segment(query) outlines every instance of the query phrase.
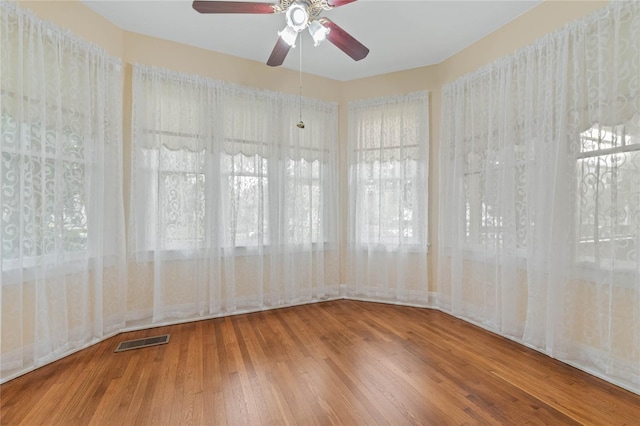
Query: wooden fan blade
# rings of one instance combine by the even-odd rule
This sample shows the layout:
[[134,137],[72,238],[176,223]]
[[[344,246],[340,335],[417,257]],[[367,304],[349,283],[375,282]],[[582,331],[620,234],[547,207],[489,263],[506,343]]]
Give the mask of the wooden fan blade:
[[358,0],[328,0],[327,2],[329,6],[335,7],[339,7],[356,1]]
[[327,18],[320,18],[318,21],[325,27],[330,29],[330,30],[326,37],[329,41],[349,56],[356,61],[363,59],[368,55],[369,49],[353,37],[332,21]]
[[284,61],[291,47],[291,46],[280,37],[278,37],[276,44],[266,64],[273,67],[281,65]]
[[237,1],[193,1],[193,8],[200,13],[217,13],[222,14],[226,13],[263,14],[271,14],[276,13],[275,4],[269,3],[243,2]]

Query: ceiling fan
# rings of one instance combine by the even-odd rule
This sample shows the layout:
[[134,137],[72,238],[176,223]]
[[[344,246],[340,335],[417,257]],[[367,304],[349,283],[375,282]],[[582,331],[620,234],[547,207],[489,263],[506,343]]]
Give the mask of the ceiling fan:
[[295,47],[295,42],[299,33],[307,27],[317,47],[325,38],[357,62],[368,55],[369,49],[328,18],[320,17],[321,12],[351,3],[358,0],[279,0],[279,3],[248,2],[238,1],[201,1],[195,0],[192,8],[201,13],[212,13],[223,14],[227,13],[266,14],[285,14],[287,24],[283,30],[278,32],[279,37],[273,50],[267,62],[268,66],[278,66],[283,63],[291,47]]

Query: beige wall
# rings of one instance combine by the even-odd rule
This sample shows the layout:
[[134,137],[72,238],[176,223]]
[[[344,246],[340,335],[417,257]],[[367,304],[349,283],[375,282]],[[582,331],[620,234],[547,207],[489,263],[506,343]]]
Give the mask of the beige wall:
[[440,82],[445,84],[467,73],[472,72],[496,59],[509,54],[518,49],[534,42],[539,38],[606,5],[609,1],[583,0],[548,0],[531,10],[448,59],[438,65],[439,70]]
[[114,56],[122,57],[123,49],[123,32],[122,30],[88,8],[77,0],[66,1],[48,0],[19,0],[18,3],[20,7],[32,10],[36,16],[54,23],[67,29],[85,39],[100,46]]
[[[448,59],[440,64],[346,82],[303,74],[303,96],[339,102],[340,208],[340,230],[342,254],[346,252],[347,194],[347,176],[346,153],[347,129],[346,122],[348,101],[425,90],[430,91],[430,163],[429,190],[430,240],[431,244],[429,281],[431,292],[436,290],[435,272],[437,261],[438,187],[438,163],[440,132],[440,90],[442,85],[479,68],[502,56],[506,55],[548,33],[605,5],[607,1],[572,1],[548,0]],[[195,74],[238,84],[294,94],[298,92],[298,72],[282,68],[271,68],[261,63],[125,31],[110,23],[77,1],[34,1],[22,0],[20,5],[31,9],[40,17],[54,22],[103,47],[113,55],[122,58],[125,70],[124,79],[125,207],[128,207],[130,136],[131,64],[139,63],[164,67],[178,71]],[[346,263],[343,255],[340,270],[341,283],[346,281]]]

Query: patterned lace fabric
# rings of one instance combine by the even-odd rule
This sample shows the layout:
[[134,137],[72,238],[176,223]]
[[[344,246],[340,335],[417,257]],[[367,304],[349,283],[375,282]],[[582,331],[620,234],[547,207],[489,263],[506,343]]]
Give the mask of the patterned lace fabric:
[[107,55],[104,51],[18,8],[12,2],[0,2],[0,184],[2,276],[0,287],[2,307],[1,363],[3,378],[15,371],[40,365],[87,344],[123,326],[126,293],[124,232],[122,162],[122,77],[120,61]]
[[608,7],[443,88],[440,200],[440,247],[438,285],[443,306],[455,314],[473,319],[495,330],[636,391],[640,390],[640,111],[640,2],[612,2]]

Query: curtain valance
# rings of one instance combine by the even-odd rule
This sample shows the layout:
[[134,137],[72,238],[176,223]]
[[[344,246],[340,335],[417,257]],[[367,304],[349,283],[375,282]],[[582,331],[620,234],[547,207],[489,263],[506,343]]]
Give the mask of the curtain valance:
[[[337,104],[234,85],[204,78],[136,64],[134,68],[134,97],[136,104],[136,114],[152,114],[155,121],[163,124],[153,129],[145,129],[137,136],[143,138],[142,145],[152,149],[161,146],[171,150],[209,151],[218,150],[231,155],[241,153],[246,156],[265,155],[271,152],[285,152],[294,159],[304,158],[309,161],[327,161],[327,155],[335,151],[331,135],[337,125]],[[305,123],[305,130],[295,127],[300,119],[300,113]],[[185,122],[191,130],[188,134],[180,130],[185,128]]]
[[421,150],[425,149],[423,137],[426,128],[428,133],[428,92],[422,91],[405,95],[377,98],[376,99],[350,102],[348,106],[350,123],[358,123],[350,126],[353,140],[358,142],[353,150],[359,161],[368,162],[412,159],[417,160],[421,158]]

